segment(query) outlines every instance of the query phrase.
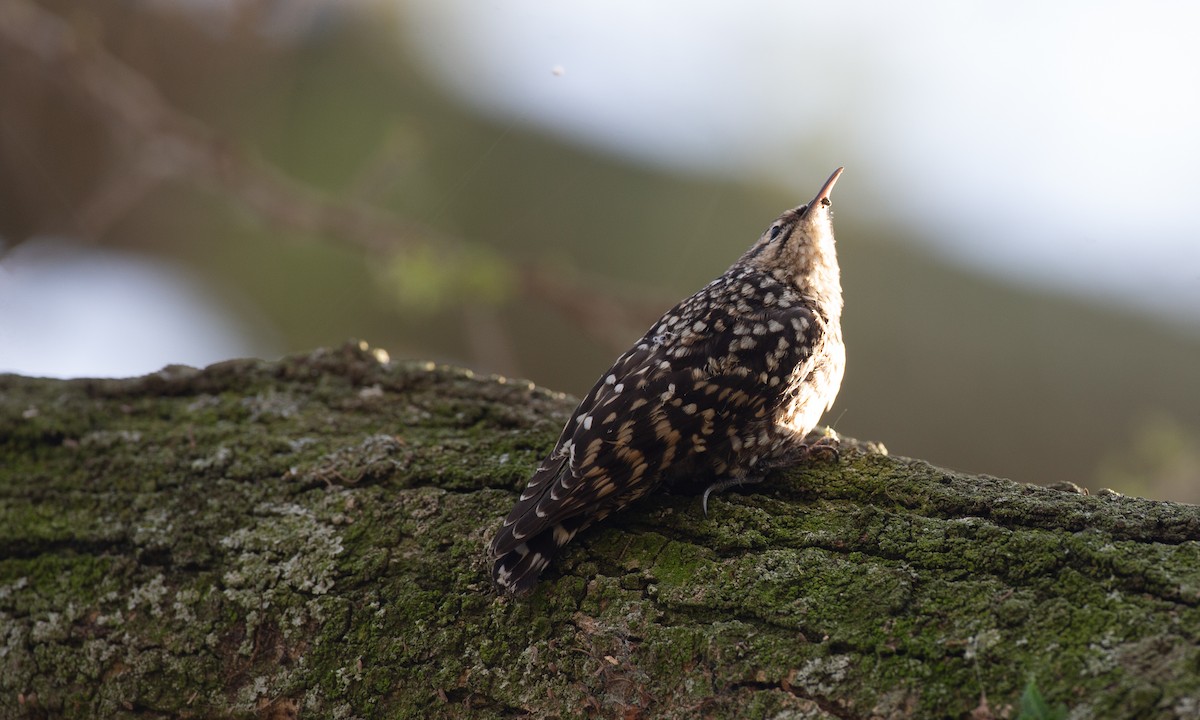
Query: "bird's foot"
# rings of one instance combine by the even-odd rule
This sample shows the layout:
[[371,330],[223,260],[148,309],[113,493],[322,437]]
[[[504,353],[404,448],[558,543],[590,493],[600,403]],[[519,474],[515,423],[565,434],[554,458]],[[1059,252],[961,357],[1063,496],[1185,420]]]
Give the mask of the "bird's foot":
[[702,498],[702,507],[705,517],[707,517],[707,501],[710,494],[714,492],[721,492],[730,487],[744,485],[756,484],[762,482],[764,478],[763,476],[750,476],[748,477],[733,477],[720,480],[710,485],[704,492]]
[[841,458],[840,439],[831,430],[822,435],[811,442],[801,443],[804,458],[829,463],[837,463]]
[[780,455],[770,463],[772,468],[780,468],[789,467],[804,462],[815,462],[837,463],[841,458],[840,441],[834,431],[820,431],[811,433],[801,441],[790,446]]

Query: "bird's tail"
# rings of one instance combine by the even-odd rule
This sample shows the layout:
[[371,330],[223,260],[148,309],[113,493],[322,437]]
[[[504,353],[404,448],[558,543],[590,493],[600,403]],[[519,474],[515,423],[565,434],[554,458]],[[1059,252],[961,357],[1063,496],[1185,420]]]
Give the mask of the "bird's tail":
[[528,538],[522,543],[498,556],[494,563],[492,573],[493,579],[496,584],[513,595],[524,595],[530,591],[557,551],[571,540],[580,528],[568,529],[565,525],[574,523],[567,522],[556,524]]

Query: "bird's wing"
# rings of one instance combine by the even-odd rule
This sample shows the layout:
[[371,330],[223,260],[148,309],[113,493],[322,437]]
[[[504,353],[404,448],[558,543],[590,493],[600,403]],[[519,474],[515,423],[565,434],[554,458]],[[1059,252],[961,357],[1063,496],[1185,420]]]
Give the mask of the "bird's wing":
[[[498,557],[517,548],[530,537],[552,527],[588,503],[582,495],[590,495],[593,501],[604,496],[588,491],[591,479],[581,488],[581,479],[585,474],[575,448],[580,442],[590,446],[592,437],[604,435],[608,429],[594,421],[585,421],[587,414],[624,391],[623,381],[636,375],[638,369],[646,363],[653,351],[650,346],[639,344],[621,356],[596,384],[578,406],[566,425],[554,450],[539,466],[506,519],[500,532],[491,544],[492,555]],[[633,400],[632,385],[627,398]],[[638,406],[637,412],[646,406]]]
[[[811,356],[812,342],[800,342],[799,337],[811,338],[820,329],[811,312],[802,307],[734,317],[724,308],[714,307],[688,327],[690,335],[670,338],[669,343],[660,337],[661,322],[606,372],[576,409],[552,454],[540,465],[491,546],[494,557],[509,552],[531,537],[584,513],[588,524],[631,502],[655,487],[672,464],[693,460],[696,453],[710,453],[711,471],[719,474],[735,468],[721,467],[730,461],[732,437],[748,425],[767,422],[783,389],[780,385]],[[585,523],[563,530],[573,535]]]

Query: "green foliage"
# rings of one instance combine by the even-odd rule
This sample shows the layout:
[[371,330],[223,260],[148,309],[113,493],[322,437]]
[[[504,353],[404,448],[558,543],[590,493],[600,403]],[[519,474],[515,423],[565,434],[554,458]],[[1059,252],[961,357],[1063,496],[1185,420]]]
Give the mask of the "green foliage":
[[376,277],[381,288],[396,301],[402,311],[432,314],[453,305],[467,303],[501,304],[513,295],[516,280],[512,265],[488,247],[476,244],[452,251],[425,245],[416,246],[398,253],[380,267]]
[[1066,707],[1060,704],[1052,708],[1045,700],[1038,688],[1035,681],[1031,678],[1020,698],[1019,705],[1019,714],[1016,720],[1066,720],[1068,713]]

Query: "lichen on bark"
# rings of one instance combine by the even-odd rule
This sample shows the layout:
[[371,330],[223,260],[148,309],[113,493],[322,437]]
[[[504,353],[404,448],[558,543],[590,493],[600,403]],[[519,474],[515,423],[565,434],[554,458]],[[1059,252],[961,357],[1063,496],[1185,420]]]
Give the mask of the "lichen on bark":
[[500,597],[488,585],[484,547],[528,475],[555,440],[573,400],[530,384],[422,363],[387,363],[363,345],[272,361],[238,360],[200,370],[178,367],[130,380],[50,380],[0,375],[0,717],[609,717],[1016,717],[1022,692],[1033,684],[1051,706],[1064,706],[1072,717],[1194,717],[1200,710],[1200,509],[1117,496],[1089,497],[940,469],[921,462],[856,449],[834,465],[800,466],[759,485],[714,497],[706,518],[696,497],[662,494],[578,537],[526,601]]

